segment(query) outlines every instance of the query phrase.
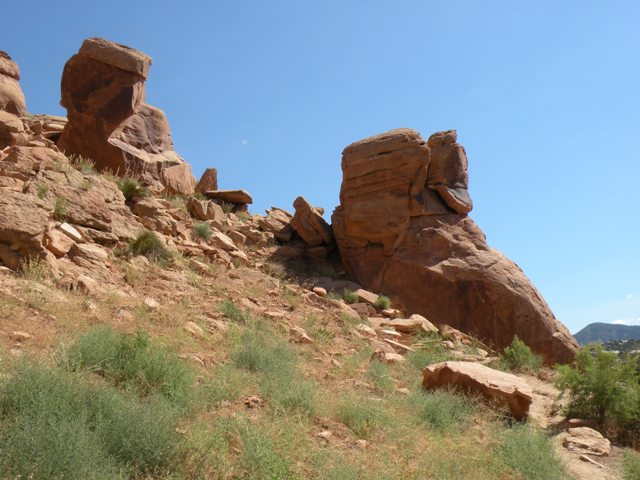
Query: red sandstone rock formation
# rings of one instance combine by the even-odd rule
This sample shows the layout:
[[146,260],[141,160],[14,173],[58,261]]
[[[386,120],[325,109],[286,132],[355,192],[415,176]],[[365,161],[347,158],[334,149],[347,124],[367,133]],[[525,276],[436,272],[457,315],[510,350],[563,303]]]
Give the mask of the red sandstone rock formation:
[[456,131],[436,133],[426,143],[415,130],[399,129],[353,143],[344,150],[342,159],[343,181],[340,195],[341,203],[332,214],[333,229],[346,269],[360,283],[371,290],[384,292],[399,298],[409,311],[424,315],[433,322],[452,325],[500,348],[509,345],[516,334],[549,363],[572,361],[577,345],[570,333],[555,317],[542,297],[517,265],[489,246],[483,233],[466,214],[473,207],[467,188],[467,162],[463,147],[456,143]]
[[68,111],[68,122],[57,144],[68,154],[76,154],[94,160],[99,170],[110,170],[122,174],[129,172],[139,175],[154,190],[163,190],[169,193],[189,194],[193,192],[194,183],[190,167],[174,150],[169,125],[165,115],[160,109],[144,103],[145,83],[152,59],[140,51],[99,38],[91,38],[84,41],[78,53],[69,59],[64,68],[61,85],[61,103]]

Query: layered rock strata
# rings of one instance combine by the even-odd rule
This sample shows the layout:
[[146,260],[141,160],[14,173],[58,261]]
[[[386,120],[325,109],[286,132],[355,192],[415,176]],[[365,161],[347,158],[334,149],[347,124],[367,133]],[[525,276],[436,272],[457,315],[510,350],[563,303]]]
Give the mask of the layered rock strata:
[[516,334],[549,363],[571,361],[578,346],[570,333],[555,317],[542,297],[518,266],[488,245],[484,234],[467,215],[473,206],[468,190],[467,161],[464,148],[457,142],[456,131],[438,132],[425,141],[415,130],[398,129],[359,141],[345,148],[342,159],[343,179],[340,196],[341,202],[332,215],[332,226],[346,270],[364,286],[375,291],[382,291],[400,300],[410,312],[422,314],[433,322],[451,325],[499,348],[509,345]]

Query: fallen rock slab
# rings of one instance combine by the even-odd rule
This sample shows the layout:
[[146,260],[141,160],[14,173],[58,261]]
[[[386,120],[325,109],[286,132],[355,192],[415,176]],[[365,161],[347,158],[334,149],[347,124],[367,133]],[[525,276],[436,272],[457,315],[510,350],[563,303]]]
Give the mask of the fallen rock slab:
[[562,442],[564,447],[570,451],[580,454],[585,454],[599,456],[609,456],[611,449],[610,441],[597,431],[588,427],[577,427],[575,428],[569,428],[566,433],[561,434],[563,438]]
[[428,390],[445,387],[452,387],[473,394],[477,394],[503,405],[508,407],[513,417],[519,420],[526,420],[533,397],[533,393],[529,385],[522,379],[514,375],[493,369],[477,363],[457,361],[450,361],[428,365],[423,371],[423,387]]
[[207,198],[235,204],[252,204],[253,202],[251,195],[247,191],[243,190],[212,190],[204,192],[204,194]]

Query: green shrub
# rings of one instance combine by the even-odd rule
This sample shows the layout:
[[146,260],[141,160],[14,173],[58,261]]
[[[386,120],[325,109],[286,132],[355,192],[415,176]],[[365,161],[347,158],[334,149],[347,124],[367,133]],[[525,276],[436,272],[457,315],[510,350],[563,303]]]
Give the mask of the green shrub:
[[117,387],[134,392],[143,397],[159,395],[165,398],[173,404],[185,409],[193,395],[194,376],[192,372],[175,353],[161,346],[152,343],[147,335],[140,331],[135,334],[119,333],[107,327],[96,328],[81,336],[69,349],[63,363],[69,370],[76,371],[84,370],[100,375]]
[[64,221],[68,212],[69,206],[69,202],[65,198],[61,197],[57,197],[54,204],[53,218],[59,221]]
[[275,338],[268,332],[255,327],[243,332],[236,347],[232,352],[231,357],[236,367],[255,373],[259,375],[258,381],[261,394],[269,400],[270,405],[276,413],[296,411],[302,413],[313,414],[315,410],[315,387],[312,382],[305,379],[297,367],[297,358],[295,352],[290,345],[281,339]]
[[130,245],[131,252],[136,255],[143,255],[153,261],[165,261],[170,258],[170,254],[158,236],[153,231],[145,230],[140,232]]
[[380,295],[374,304],[374,307],[378,309],[389,309],[391,306],[391,301],[389,297],[382,295]]
[[389,373],[389,370],[386,364],[383,363],[376,359],[374,359],[370,364],[368,371],[368,376],[375,386],[379,389],[386,392],[392,390],[394,387],[394,383]]
[[240,398],[244,394],[246,389],[251,382],[251,376],[244,370],[239,368],[232,364],[226,363],[215,367],[212,372],[211,378],[205,381],[202,388],[204,397],[208,405],[215,405],[225,401],[234,401]]
[[132,177],[127,176],[117,179],[117,185],[127,201],[129,201],[136,197],[144,197],[148,195],[148,190],[140,184],[139,180]]
[[348,397],[339,402],[337,413],[337,419],[351,429],[355,435],[361,438],[368,438],[377,430],[381,428],[388,423],[388,419],[384,411],[370,399],[354,397]]
[[636,480],[640,479],[640,454],[637,453],[631,450],[625,450],[623,457],[623,480]]
[[408,363],[416,369],[421,371],[428,365],[445,361],[450,360],[453,358],[450,352],[443,346],[441,338],[437,335],[425,335],[423,338],[418,340],[413,346],[414,350],[409,352],[406,356]]
[[259,480],[293,480],[301,478],[292,473],[292,461],[286,457],[284,453],[279,452],[277,441],[264,430],[245,421],[237,421],[234,428],[238,432],[242,442],[242,452],[240,458],[240,463],[246,473],[245,478]]
[[426,424],[435,430],[443,432],[457,430],[461,430],[469,425],[473,414],[478,409],[473,399],[445,390],[437,390],[432,392],[418,391],[411,396],[410,402],[420,421]]
[[161,399],[140,400],[106,385],[96,384],[85,376],[33,364],[24,363],[19,365],[14,374],[0,384],[0,452],[0,474],[1,478],[60,479],[121,479],[165,472],[179,451],[179,437],[175,431],[177,418],[175,410]]
[[195,235],[203,240],[207,241],[212,238],[213,233],[211,228],[209,224],[205,222],[198,222],[194,223],[192,228]]
[[69,158],[72,165],[75,169],[86,175],[90,175],[95,173],[95,163],[92,159],[85,158],[79,155],[71,155]]
[[37,195],[39,199],[44,199],[46,198],[49,191],[49,187],[47,185],[43,184],[38,184],[36,188],[36,195]]
[[517,372],[524,371],[534,371],[539,369],[542,364],[542,357],[533,353],[529,347],[521,340],[515,335],[510,346],[506,347],[500,357],[500,364],[503,368]]
[[217,305],[217,309],[227,317],[230,321],[240,324],[248,324],[251,318],[250,314],[236,306],[234,302],[230,299],[226,299],[221,302]]
[[342,296],[343,300],[348,304],[358,303],[359,299],[358,295],[354,292],[348,289],[345,289]]
[[231,213],[235,207],[236,206],[232,203],[223,201],[220,205],[222,209],[225,214]]
[[532,429],[529,425],[521,424],[508,429],[501,443],[497,449],[497,457],[499,461],[512,471],[518,474],[524,480],[563,480],[568,478],[561,461],[556,454],[551,439],[543,432]]
[[564,392],[569,391],[570,401],[568,414],[577,417],[594,419],[601,423],[609,417],[622,425],[638,417],[640,404],[640,386],[638,382],[637,359],[631,356],[623,361],[619,359],[617,353],[605,351],[601,344],[593,344],[581,348],[576,355],[574,366],[565,365],[558,367],[559,376],[557,382],[558,387]]
[[39,282],[46,280],[51,273],[48,265],[43,259],[37,258],[26,258],[21,261],[19,266],[20,274],[25,278],[32,281]]

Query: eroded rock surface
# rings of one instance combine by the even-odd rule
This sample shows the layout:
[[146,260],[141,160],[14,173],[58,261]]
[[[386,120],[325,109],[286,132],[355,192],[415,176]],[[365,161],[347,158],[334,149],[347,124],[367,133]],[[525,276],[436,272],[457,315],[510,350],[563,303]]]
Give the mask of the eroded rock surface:
[[507,406],[515,419],[526,419],[533,397],[533,392],[527,383],[517,376],[490,368],[478,363],[457,361],[449,361],[426,366],[423,372],[423,388],[428,389],[443,388],[454,388],[474,394],[478,394],[492,401]]
[[484,234],[466,214],[472,209],[472,202],[468,192],[467,159],[454,131],[436,133],[425,142],[416,130],[398,129],[357,142],[345,148],[342,159],[343,181],[340,196],[341,203],[332,215],[332,226],[346,270],[364,286],[375,291],[383,291],[400,300],[410,312],[420,313],[436,324],[447,323],[500,348],[509,345],[516,334],[549,363],[572,361],[577,345],[569,332],[555,317],[542,297],[518,266],[488,245]]
[[145,103],[145,82],[151,63],[151,58],[137,50],[99,38],[86,39],[78,52],[69,59],[64,68],[61,86],[61,103],[68,111],[68,121],[57,144],[69,155],[74,154],[92,159],[99,170],[109,170],[121,174],[128,172],[141,176],[150,187],[158,191],[164,190],[169,193],[188,194],[193,192],[194,184],[190,166],[175,152],[168,121],[163,111]]

